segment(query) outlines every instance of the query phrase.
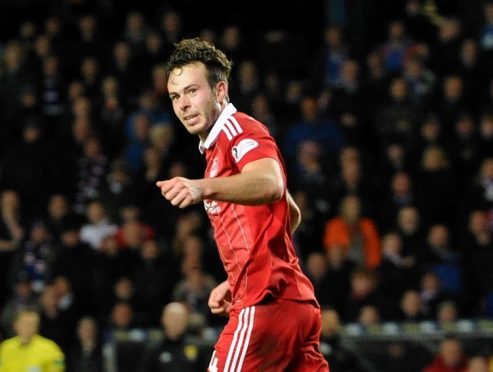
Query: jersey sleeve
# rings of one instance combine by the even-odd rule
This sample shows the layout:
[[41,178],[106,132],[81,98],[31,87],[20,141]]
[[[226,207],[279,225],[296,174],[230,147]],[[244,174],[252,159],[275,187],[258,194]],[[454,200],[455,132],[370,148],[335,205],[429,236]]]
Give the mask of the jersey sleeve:
[[250,127],[242,133],[234,138],[230,145],[231,156],[234,162],[240,170],[247,164],[250,162],[264,158],[272,158],[281,163],[282,164],[277,146],[272,136],[266,131],[255,128]]

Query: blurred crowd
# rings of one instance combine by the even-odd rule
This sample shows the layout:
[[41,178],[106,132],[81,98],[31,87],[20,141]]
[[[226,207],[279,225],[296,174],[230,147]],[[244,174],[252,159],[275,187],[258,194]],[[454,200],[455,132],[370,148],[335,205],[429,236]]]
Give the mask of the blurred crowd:
[[400,0],[398,12],[384,20],[384,25],[363,50],[354,44],[351,29],[343,16],[328,20],[318,38],[279,28],[254,32],[239,22],[225,22],[196,30],[182,10],[165,5],[107,10],[112,2],[67,1],[66,7],[35,12],[17,9],[15,27],[0,43],[0,336],[10,337],[16,311],[23,306],[37,306],[41,315],[41,334],[56,341],[67,353],[77,342],[77,324],[86,318],[95,323],[103,336],[110,330],[160,326],[162,307],[171,302],[185,303],[190,313],[191,332],[199,336],[206,327],[220,326],[224,320],[210,316],[207,305],[208,291],[225,278],[201,205],[180,211],[163,200],[154,182],[174,176],[200,177],[204,166],[196,144],[175,119],[169,105],[163,64],[174,42],[185,36],[197,36],[215,42],[233,61],[235,70],[229,91],[233,105],[267,125],[285,156],[290,189],[305,218],[295,236],[301,264],[312,280],[321,305],[345,323],[355,322],[367,326],[386,321],[416,322],[429,319],[440,324],[464,318],[493,318],[493,43],[493,2],[476,0],[469,14],[444,2]]

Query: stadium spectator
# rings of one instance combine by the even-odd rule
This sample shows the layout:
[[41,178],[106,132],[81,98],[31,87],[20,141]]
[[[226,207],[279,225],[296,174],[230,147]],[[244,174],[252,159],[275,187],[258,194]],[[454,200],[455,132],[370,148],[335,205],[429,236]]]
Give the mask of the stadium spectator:
[[343,248],[348,258],[354,262],[358,267],[375,268],[381,263],[381,256],[380,235],[373,220],[367,217],[362,216],[361,203],[360,198],[355,195],[348,195],[343,198],[339,207],[339,215],[327,221],[324,233],[324,249],[331,250],[338,246]]
[[410,289],[403,293],[399,306],[399,310],[397,314],[397,320],[404,322],[414,323],[422,321],[427,318],[423,308],[422,300],[418,291]]
[[80,231],[80,235],[81,241],[90,245],[92,249],[99,250],[101,246],[103,239],[109,236],[116,234],[118,227],[114,222],[109,219],[108,212],[104,204],[99,200],[95,200],[88,203],[86,215],[87,222],[82,225]]
[[16,250],[20,248],[25,234],[24,218],[23,214],[22,203],[19,193],[16,190],[6,189],[0,193],[0,284],[0,306],[6,301],[6,297],[10,292],[10,286],[13,281],[11,275],[13,272],[12,266],[16,259]]
[[14,327],[15,318],[19,311],[24,308],[31,308],[36,309],[38,306],[37,298],[32,290],[30,281],[25,275],[20,275],[20,277],[16,280],[13,291],[6,300],[5,304],[2,308],[0,315],[0,326],[1,324],[0,332],[4,338],[8,338],[14,336]]
[[88,317],[83,317],[78,320],[77,327],[77,343],[68,351],[66,360],[67,364],[67,372],[103,372],[104,359],[102,349],[101,341],[97,323],[94,318]]
[[460,372],[465,371],[467,363],[467,357],[463,351],[463,347],[459,340],[453,337],[449,337],[440,342],[439,351],[434,360],[429,365],[425,367],[424,372]]
[[2,371],[9,372],[13,372],[36,369],[42,371],[65,372],[65,357],[61,349],[56,343],[49,339],[39,335],[40,315],[34,310],[27,308],[19,311],[16,317],[14,325],[16,336],[4,340],[0,345],[0,358]]
[[191,338],[192,335],[189,330],[190,322],[190,314],[186,305],[180,302],[170,302],[162,309],[161,322],[163,333],[163,340],[157,345],[147,350],[143,360],[142,372],[181,371],[199,372],[207,368],[207,362],[204,361],[205,348],[198,345]]
[[358,355],[341,343],[340,335],[342,330],[342,324],[339,314],[334,309],[329,308],[322,310],[322,328],[321,343],[320,347],[322,352],[329,363],[333,371],[340,371],[365,372],[367,370],[360,361]]

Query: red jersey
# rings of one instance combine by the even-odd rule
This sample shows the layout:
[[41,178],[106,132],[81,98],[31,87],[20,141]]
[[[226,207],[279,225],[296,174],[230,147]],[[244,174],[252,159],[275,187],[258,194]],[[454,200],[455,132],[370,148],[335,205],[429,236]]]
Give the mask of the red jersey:
[[[212,200],[205,200],[204,205],[214,230],[215,238],[221,259],[226,270],[233,297],[233,306],[245,307],[258,304],[268,297],[292,300],[316,302],[312,284],[299,266],[299,260],[295,252],[290,229],[291,223],[286,192],[284,197],[276,203],[250,206]],[[240,173],[242,168],[249,162],[264,158],[274,158],[282,168],[286,185],[286,170],[279,149],[265,126],[248,115],[238,112],[233,105],[229,103],[212,128],[206,140],[200,144],[200,150],[205,153],[207,163],[205,178],[224,177]]]

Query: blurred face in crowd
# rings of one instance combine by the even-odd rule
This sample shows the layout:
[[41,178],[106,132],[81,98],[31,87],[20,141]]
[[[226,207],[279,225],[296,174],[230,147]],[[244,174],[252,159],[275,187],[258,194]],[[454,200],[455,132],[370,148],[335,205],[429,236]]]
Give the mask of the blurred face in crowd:
[[37,36],[34,42],[34,49],[36,53],[39,57],[45,57],[49,55],[51,51],[51,43],[49,38],[45,35],[41,35]]
[[488,362],[486,358],[482,356],[476,356],[469,359],[468,364],[466,371],[467,372],[488,372]]
[[444,363],[447,367],[454,367],[458,366],[462,358],[462,348],[458,340],[453,339],[449,339],[442,342],[440,346],[440,355],[442,356]]
[[65,247],[76,247],[78,244],[80,240],[79,230],[76,227],[65,230],[61,235],[61,240]]
[[397,195],[407,195],[411,190],[411,182],[409,177],[407,173],[401,172],[399,172],[395,174],[395,175],[392,179],[392,185],[391,183],[392,191]]
[[400,228],[406,233],[412,233],[416,231],[419,226],[419,217],[417,209],[409,206],[410,207],[404,207],[399,211],[398,216],[398,223]]
[[349,223],[355,223],[360,218],[361,208],[360,199],[355,196],[347,196],[342,200],[341,207],[341,214],[345,220]]
[[449,241],[449,233],[447,227],[444,225],[434,225],[430,228],[428,238],[428,242],[430,246],[438,247],[442,247],[444,248],[448,247]]
[[322,334],[327,337],[333,336],[339,332],[341,328],[340,318],[338,312],[332,309],[322,310]]
[[89,37],[93,35],[96,29],[97,24],[96,20],[93,16],[87,15],[82,17],[79,21],[79,28],[81,33],[85,38]]
[[59,219],[63,217],[67,214],[68,210],[67,200],[64,196],[60,194],[56,194],[51,197],[49,202],[48,209],[49,213],[52,218]]
[[36,243],[41,243],[48,239],[49,237],[49,232],[46,226],[42,223],[35,223],[31,229],[31,240]]
[[482,179],[487,180],[492,180],[493,178],[493,158],[487,158],[482,162],[480,170],[480,175]]
[[[487,140],[493,138],[493,116],[489,115],[483,115],[481,118],[479,128],[479,132],[481,136],[481,138],[483,138]],[[491,87],[492,93],[492,98],[493,96],[493,83],[492,81]]]
[[405,292],[401,301],[401,308],[406,315],[410,316],[414,316],[418,315],[421,309],[422,304],[420,296],[418,292],[414,290],[410,290]]
[[440,282],[438,278],[435,274],[430,272],[431,273],[426,273],[422,278],[421,282],[421,286],[422,290],[430,292],[436,292],[440,290]]
[[23,138],[26,143],[33,143],[37,142],[41,135],[41,130],[39,126],[35,125],[29,125],[24,128],[23,133]]
[[447,323],[452,322],[457,320],[457,309],[456,305],[452,302],[444,302],[439,305],[437,319],[439,323]]
[[94,201],[89,204],[87,212],[87,216],[90,223],[96,224],[106,218],[106,212],[103,205],[99,202],[98,201]]
[[384,235],[382,239],[382,248],[385,253],[392,256],[396,255],[400,255],[402,247],[402,242],[400,236],[396,233],[389,232]]
[[399,102],[404,100],[407,96],[407,85],[405,80],[401,78],[395,78],[392,82],[390,86],[390,94],[393,98],[394,100],[399,101]]
[[86,317],[81,319],[78,324],[77,334],[82,343],[87,343],[94,342],[97,335],[97,326],[93,318]]
[[161,319],[161,322],[165,330],[165,332],[168,338],[175,339],[179,337],[184,333],[188,326],[189,314],[188,310],[184,304],[175,302],[169,304],[164,308]]
[[361,308],[358,318],[359,323],[363,325],[364,326],[369,326],[378,324],[380,321],[380,316],[376,307],[370,305],[366,305]]
[[315,280],[319,280],[323,278],[326,272],[327,268],[327,264],[326,259],[324,254],[319,252],[314,252],[308,256],[307,263],[307,270],[310,274]]
[[117,328],[125,328],[129,327],[132,323],[134,314],[132,308],[129,304],[125,303],[118,303],[113,307],[112,314],[112,321],[113,325]]
[[39,320],[40,322],[39,316],[36,312],[32,311],[22,311],[18,316],[14,324],[14,329],[17,335],[19,336],[22,343],[29,343],[34,335],[38,334],[39,326]]
[[223,45],[228,49],[235,49],[240,45],[241,39],[241,34],[240,30],[237,26],[233,25],[229,25],[223,32],[221,40]]
[[463,83],[462,79],[458,76],[451,76],[446,78],[443,84],[444,95],[447,99],[451,100],[455,100],[462,96],[463,88]]
[[488,223],[487,214],[480,210],[474,210],[469,216],[469,221],[468,228],[471,233],[477,236],[484,234],[489,236],[490,234]]

